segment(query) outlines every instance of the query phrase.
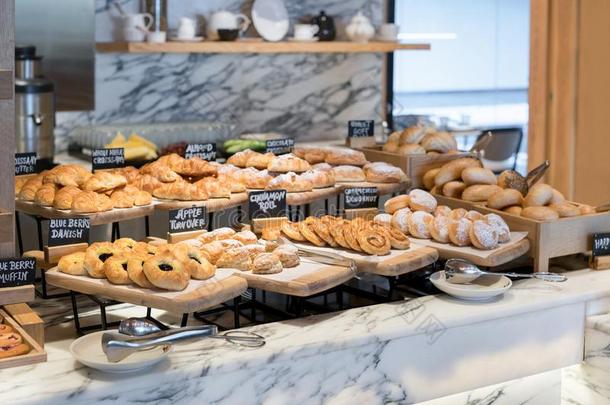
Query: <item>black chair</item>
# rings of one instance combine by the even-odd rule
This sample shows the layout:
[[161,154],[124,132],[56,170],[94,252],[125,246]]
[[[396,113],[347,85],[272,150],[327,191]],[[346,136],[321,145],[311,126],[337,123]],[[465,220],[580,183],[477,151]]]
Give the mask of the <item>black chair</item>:
[[512,127],[508,128],[500,128],[483,130],[481,137],[489,131],[494,135],[488,145],[483,149],[484,153],[483,158],[485,166],[498,173],[508,169],[515,170],[517,162],[518,153],[520,149],[523,136],[523,131],[522,127]]

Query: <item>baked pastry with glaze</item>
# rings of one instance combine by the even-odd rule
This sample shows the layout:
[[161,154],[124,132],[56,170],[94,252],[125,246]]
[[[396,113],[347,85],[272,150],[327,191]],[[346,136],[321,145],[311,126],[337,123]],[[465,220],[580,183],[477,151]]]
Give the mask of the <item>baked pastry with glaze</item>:
[[409,194],[409,204],[410,208],[414,211],[424,211],[429,213],[434,212],[437,206],[437,202],[435,198],[428,192],[420,189],[412,189]]
[[58,263],[58,270],[63,273],[74,275],[83,276],[87,274],[87,272],[84,267],[85,252],[76,252],[61,257]]
[[470,230],[472,226],[472,222],[465,218],[459,218],[459,219],[451,221],[449,225],[449,238],[452,243],[458,246],[467,246],[471,244],[470,235]]
[[429,212],[421,211],[416,211],[411,214],[408,218],[408,226],[409,234],[416,238],[425,239],[429,239],[431,236],[429,229],[429,224],[434,218]]
[[126,285],[131,284],[131,280],[128,274],[128,258],[124,255],[115,255],[106,260],[103,267],[105,275],[109,282],[120,285]]
[[170,254],[161,254],[148,259],[144,262],[143,269],[147,279],[156,287],[163,289],[174,291],[180,291],[185,289],[188,285],[190,278],[190,274],[184,267],[180,261]]
[[114,255],[115,250],[111,242],[97,242],[90,245],[85,251],[84,264],[84,268],[91,278],[104,278],[106,277],[103,266],[106,260]]

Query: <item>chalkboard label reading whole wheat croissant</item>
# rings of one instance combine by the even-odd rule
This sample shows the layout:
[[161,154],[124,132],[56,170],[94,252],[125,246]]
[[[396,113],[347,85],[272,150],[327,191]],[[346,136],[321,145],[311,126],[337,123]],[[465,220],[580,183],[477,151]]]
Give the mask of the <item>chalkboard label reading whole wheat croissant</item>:
[[14,287],[24,285],[33,284],[35,280],[36,264],[36,260],[33,258],[7,258],[5,259],[0,259],[0,288],[7,287]]
[[125,166],[124,149],[122,148],[108,148],[104,149],[92,149],[92,170],[120,168]]
[[378,191],[376,187],[355,187],[351,188],[345,189],[343,193],[344,197],[344,205],[345,209],[351,209],[374,208],[378,207]]
[[215,161],[216,159],[217,148],[215,143],[199,143],[197,144],[187,144],[185,151],[185,158],[188,159],[195,157],[208,161]]
[[26,153],[15,153],[15,175],[24,175],[28,174],[35,173],[36,169],[37,158],[35,152],[28,152]]
[[80,243],[88,243],[89,239],[90,223],[89,218],[58,218],[49,220],[48,246],[56,246]]
[[249,215],[250,219],[286,217],[287,213],[287,194],[286,190],[273,190],[271,191],[253,191],[249,192]]
[[348,138],[359,137],[370,137],[374,136],[374,120],[349,120],[348,123]]
[[292,152],[294,145],[294,140],[290,138],[286,138],[284,139],[275,139],[266,141],[266,152],[271,152],[277,155],[284,154]]
[[169,211],[169,215],[168,224],[170,233],[175,233],[202,230],[206,229],[206,224],[207,212],[206,207],[192,207],[188,208],[184,208]]
[[610,255],[610,233],[597,233],[593,234],[592,255],[593,257],[602,256],[606,256]]

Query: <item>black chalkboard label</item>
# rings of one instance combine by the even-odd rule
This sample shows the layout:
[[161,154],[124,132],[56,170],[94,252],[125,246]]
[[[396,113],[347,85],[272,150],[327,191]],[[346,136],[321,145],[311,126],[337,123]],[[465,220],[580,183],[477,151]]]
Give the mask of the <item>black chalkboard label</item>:
[[23,175],[28,174],[35,173],[36,169],[37,158],[35,152],[29,152],[27,153],[15,153],[15,175]]
[[90,223],[89,218],[58,218],[49,220],[48,246],[57,246],[78,243],[88,243],[89,239]]
[[294,140],[290,138],[281,139],[266,140],[266,152],[271,152],[277,155],[284,154],[292,152],[294,145]]
[[199,144],[187,144],[185,151],[185,158],[188,159],[195,157],[208,161],[215,161],[217,151],[215,143],[203,143]]
[[374,136],[374,120],[349,120],[348,123],[348,137],[370,137]]
[[0,288],[5,287],[14,287],[24,285],[33,284],[35,280],[36,266],[36,260],[33,258],[7,258],[5,259],[0,259]]
[[345,189],[343,193],[344,197],[344,205],[345,209],[375,208],[378,206],[378,191],[376,187],[355,187]]
[[610,233],[597,233],[593,234],[592,255],[593,257],[610,255]]
[[168,224],[170,233],[202,230],[206,229],[206,222],[207,212],[206,207],[191,207],[179,209],[169,211],[169,215]]
[[100,169],[108,169],[124,167],[125,166],[124,149],[122,148],[109,148],[105,149],[92,149],[92,170],[94,171]]
[[287,200],[286,198],[287,194],[286,190],[275,190],[271,191],[253,191],[249,192],[249,215],[250,219],[266,218],[285,217],[287,214]]

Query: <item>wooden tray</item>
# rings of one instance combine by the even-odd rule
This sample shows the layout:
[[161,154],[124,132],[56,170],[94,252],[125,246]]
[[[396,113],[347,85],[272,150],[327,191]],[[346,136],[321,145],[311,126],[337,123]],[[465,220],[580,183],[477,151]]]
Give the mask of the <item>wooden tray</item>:
[[105,279],[96,279],[85,276],[76,276],[62,273],[55,267],[46,272],[46,279],[48,284],[69,290],[92,295],[97,295],[122,302],[165,310],[178,314],[189,313],[210,308],[242,294],[247,288],[247,283],[241,278],[233,276],[231,271],[218,270],[215,276],[207,280],[191,280],[185,290],[177,292],[147,289],[132,285],[115,285],[110,283]]
[[23,303],[5,305],[3,309],[38,343],[43,348],[45,343],[44,334],[44,322],[37,313],[32,310],[27,304]]
[[358,148],[356,149],[364,153],[368,161],[382,161],[390,163],[402,169],[412,182],[412,187],[418,188],[423,186],[423,175],[429,170],[439,167],[452,160],[465,157],[476,157],[476,154],[469,152],[465,152],[454,154],[430,155],[426,154],[402,155],[381,150],[381,145],[370,148]]
[[313,191],[296,193],[287,193],[287,205],[293,206],[309,204],[316,201],[328,199],[341,193],[342,189],[336,186],[334,187],[330,187],[319,189],[314,189]]
[[592,233],[610,232],[610,212],[606,212],[554,220],[545,222],[510,214],[503,211],[488,208],[481,203],[475,203],[453,198],[435,195],[439,204],[447,205],[453,208],[462,208],[476,210],[484,214],[493,213],[500,215],[506,222],[512,231],[527,231],[530,244],[529,256],[534,259],[534,271],[541,272],[548,271],[550,258],[586,252],[592,249]]
[[155,208],[161,210],[167,211],[176,209],[187,208],[195,206],[199,207],[201,206],[205,206],[208,213],[215,212],[236,207],[248,202],[248,198],[247,193],[233,193],[230,198],[213,198],[201,201],[183,201],[165,200],[155,199]]
[[43,348],[13,319],[7,314],[4,310],[0,309],[0,317],[3,318],[3,322],[9,325],[17,332],[21,335],[26,342],[31,347],[31,351],[27,354],[10,358],[0,359],[0,369],[28,365],[36,363],[45,362],[47,359],[47,354]]

